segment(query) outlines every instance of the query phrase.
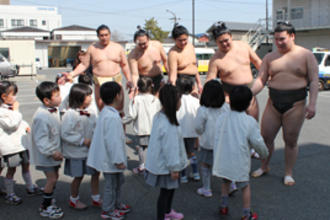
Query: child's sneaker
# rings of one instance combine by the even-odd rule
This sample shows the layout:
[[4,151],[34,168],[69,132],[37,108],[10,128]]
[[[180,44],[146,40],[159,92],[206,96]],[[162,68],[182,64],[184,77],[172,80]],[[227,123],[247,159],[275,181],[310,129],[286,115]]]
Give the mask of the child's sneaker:
[[40,216],[45,217],[47,217],[51,219],[58,219],[63,217],[64,213],[61,209],[56,207],[52,205],[50,206],[48,206],[45,210],[44,208],[40,208]]
[[188,183],[188,179],[187,176],[181,176],[180,178],[180,182],[183,183]]
[[200,180],[200,176],[198,172],[197,173],[193,173],[193,178],[195,181],[199,181]]
[[77,210],[84,210],[88,208],[88,206],[79,200],[77,200],[74,204],[74,202],[70,200],[69,203],[69,207]]
[[133,173],[135,174],[139,174],[144,172],[145,170],[146,169],[139,167],[135,167],[137,168],[133,168]]
[[6,203],[10,204],[11,205],[18,205],[22,203],[22,199],[13,193],[13,194],[8,195],[5,197]]
[[207,190],[202,187],[198,189],[197,192],[199,195],[206,197],[212,197],[212,193],[211,190]]
[[257,213],[254,213],[250,212],[250,216],[249,217],[245,216],[242,217],[241,220],[257,220],[258,218]]
[[92,206],[97,207],[102,207],[102,201],[103,203],[102,199],[97,200],[93,200],[92,198]]
[[43,188],[39,188],[37,185],[33,185],[33,189],[31,190],[30,191],[27,187],[26,190],[28,195],[30,196],[41,195],[43,192]]
[[131,210],[131,206],[121,203],[118,209],[119,212],[122,213],[126,214],[130,212]]
[[228,207],[221,207],[219,211],[220,215],[228,215],[229,210]]
[[168,218],[172,220],[180,220],[184,218],[184,215],[181,213],[176,212],[173,208],[170,213],[166,214],[165,215],[165,219]]
[[118,210],[114,210],[113,212],[109,212],[103,211],[101,214],[101,218],[105,219],[116,220],[122,220],[124,217],[124,213],[119,212]]

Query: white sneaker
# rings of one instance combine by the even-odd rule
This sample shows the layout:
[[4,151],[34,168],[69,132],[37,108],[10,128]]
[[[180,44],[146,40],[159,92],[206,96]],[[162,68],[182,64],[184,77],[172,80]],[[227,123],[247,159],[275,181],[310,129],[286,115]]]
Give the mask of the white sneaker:
[[52,205],[50,207],[49,205],[46,209],[40,208],[40,216],[45,217],[47,217],[51,219],[58,219],[63,217],[64,213],[61,209],[56,207]]

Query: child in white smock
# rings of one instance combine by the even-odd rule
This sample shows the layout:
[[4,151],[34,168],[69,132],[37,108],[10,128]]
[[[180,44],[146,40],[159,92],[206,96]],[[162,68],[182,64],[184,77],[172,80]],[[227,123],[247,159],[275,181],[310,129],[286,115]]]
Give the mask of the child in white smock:
[[254,148],[262,158],[266,158],[268,154],[268,150],[260,133],[259,126],[256,120],[245,112],[249,105],[252,98],[252,92],[247,86],[237,86],[230,94],[230,104],[231,110],[228,112],[219,116],[216,122],[214,145],[214,154],[213,175],[223,178],[221,197],[221,202],[220,215],[228,215],[228,199],[230,183],[235,180],[237,187],[242,189],[243,207],[243,215],[242,220],[252,220],[257,219],[256,213],[252,213],[250,207],[250,191],[249,176],[251,165],[250,149]]

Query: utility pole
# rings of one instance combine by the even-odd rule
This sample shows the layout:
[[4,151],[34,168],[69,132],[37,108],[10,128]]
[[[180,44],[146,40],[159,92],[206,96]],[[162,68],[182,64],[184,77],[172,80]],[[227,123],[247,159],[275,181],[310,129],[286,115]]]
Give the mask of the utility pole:
[[195,0],[192,0],[192,31],[193,39],[192,41],[194,47],[195,45]]
[[166,9],[166,13],[167,12],[171,14],[172,14],[173,17],[169,19],[172,20],[173,20],[174,24],[173,27],[177,22],[178,21],[181,19],[177,17],[175,13],[168,9]]
[[269,41],[269,36],[268,38],[269,30],[269,21],[268,6],[268,0],[266,0],[266,42],[268,45]]

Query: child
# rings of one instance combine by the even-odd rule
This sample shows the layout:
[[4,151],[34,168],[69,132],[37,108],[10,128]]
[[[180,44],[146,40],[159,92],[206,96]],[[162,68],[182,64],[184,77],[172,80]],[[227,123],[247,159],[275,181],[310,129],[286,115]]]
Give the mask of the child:
[[242,188],[243,206],[243,215],[242,220],[258,219],[256,213],[252,213],[250,209],[250,195],[249,174],[251,166],[250,146],[256,150],[262,158],[266,158],[269,153],[261,136],[257,121],[251,116],[247,115],[245,111],[248,107],[252,98],[252,93],[248,87],[244,86],[237,86],[237,88],[233,89],[230,95],[230,103],[231,111],[220,116],[216,122],[215,135],[213,175],[223,178],[221,198],[222,200],[220,211],[221,215],[228,215],[228,197],[230,182],[235,181],[238,188]]
[[203,186],[197,190],[197,194],[207,197],[212,197],[211,184],[211,169],[213,165],[213,142],[215,134],[214,131],[215,127],[215,123],[218,117],[224,112],[229,111],[229,105],[225,103],[224,92],[222,86],[219,81],[215,80],[211,80],[206,83],[203,89],[200,101],[200,106],[197,112],[197,115],[194,122],[196,132],[200,135],[200,145],[199,160],[201,163],[201,168],[202,182]]
[[117,82],[105,82],[100,89],[100,95],[103,102],[104,106],[99,115],[88,155],[87,165],[103,173],[105,181],[104,186],[104,191],[101,217],[105,219],[118,220],[123,219],[124,215],[130,211],[130,207],[120,202],[120,193],[124,178],[123,172],[127,166],[127,159],[125,145],[125,136],[121,118],[119,114],[122,111],[124,103],[124,95],[122,87]]
[[[182,95],[181,100],[181,106],[177,113],[177,117],[179,122],[184,140],[186,150],[188,158],[189,158],[192,170],[192,176],[195,181],[200,180],[200,176],[198,171],[197,160],[195,153],[197,147],[198,135],[195,130],[193,123],[197,113],[197,109],[199,108],[199,100],[191,94],[194,84],[192,80],[186,77],[179,77],[176,82],[176,84],[180,91]],[[181,183],[187,183],[188,179],[186,174],[186,170],[183,170],[181,174]]]
[[92,175],[91,183],[92,189],[92,204],[95,206],[100,206],[101,204],[99,192],[99,172],[91,168],[86,165],[88,151],[95,126],[96,120],[96,115],[86,110],[91,103],[92,97],[92,89],[86,84],[79,83],[72,86],[69,96],[69,108],[64,115],[62,121],[61,134],[63,150],[63,155],[65,159],[65,165],[64,174],[68,175],[74,178],[71,184],[71,194],[69,202],[69,207],[79,210],[87,209],[87,206],[79,200],[79,188],[84,175],[85,174]]
[[22,120],[22,114],[18,110],[19,103],[16,101],[17,87],[15,83],[8,81],[0,81],[0,127],[1,131],[0,154],[2,154],[4,163],[8,166],[6,177],[4,181],[6,190],[6,202],[13,205],[19,205],[23,200],[14,194],[14,182],[13,178],[16,171],[16,167],[22,164],[22,175],[25,182],[28,194],[37,194],[41,192],[38,187],[32,184],[29,168],[29,157],[27,149],[24,146],[22,140],[30,130],[28,124]]
[[160,187],[160,192],[157,203],[157,220],[169,220],[174,219],[179,220],[184,218],[183,214],[175,212],[171,207],[172,202],[175,190],[179,187],[179,172],[183,170],[188,164],[188,163],[181,131],[177,118],[176,112],[180,107],[180,94],[176,87],[167,83],[161,89],[159,95],[160,101],[162,105],[162,110],[155,115],[153,123],[147,155],[145,179],[147,184]]
[[138,88],[139,94],[132,99],[129,104],[128,113],[123,123],[128,123],[134,120],[133,127],[134,131],[137,136],[139,141],[137,147],[138,154],[139,158],[139,167],[133,169],[133,172],[137,174],[144,171],[145,167],[145,159],[146,151],[149,141],[153,118],[156,113],[161,109],[161,105],[158,98],[152,95],[153,87],[153,80],[149,77],[143,77],[138,80]]
[[33,117],[32,130],[32,151],[35,164],[37,170],[43,171],[46,177],[46,184],[44,188],[43,201],[39,210],[42,217],[47,217],[53,219],[61,218],[64,214],[62,210],[55,205],[52,201],[53,193],[59,176],[58,171],[63,157],[61,151],[60,124],[60,116],[57,108],[61,102],[61,98],[59,88],[57,83],[45,81],[38,85],[36,89],[36,94],[43,105],[38,108]]
[[[92,88],[93,82],[92,78],[88,75],[84,74],[80,75],[79,75],[78,79],[78,83],[80,83],[88,85]],[[62,101],[60,106],[59,107],[60,112],[63,114],[68,110],[69,106],[69,96],[66,96]],[[87,110],[92,113],[96,115],[96,117],[98,113],[98,109],[96,105],[95,98],[94,94],[92,94],[92,100],[90,105],[89,105]],[[63,98],[62,95],[61,97]]]

